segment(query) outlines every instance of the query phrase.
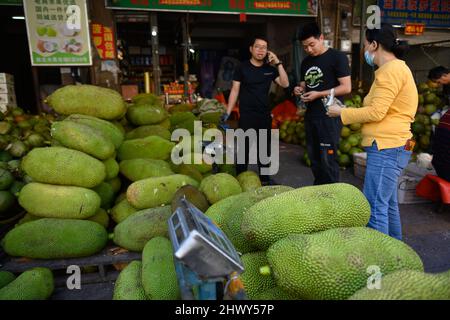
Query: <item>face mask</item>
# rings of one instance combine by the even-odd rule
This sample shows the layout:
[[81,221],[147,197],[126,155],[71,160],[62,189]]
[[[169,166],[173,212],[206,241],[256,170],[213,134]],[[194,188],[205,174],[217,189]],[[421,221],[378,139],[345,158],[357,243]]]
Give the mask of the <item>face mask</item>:
[[374,60],[375,56],[370,54],[369,51],[365,51],[364,55],[366,63],[370,66],[373,67],[375,66]]

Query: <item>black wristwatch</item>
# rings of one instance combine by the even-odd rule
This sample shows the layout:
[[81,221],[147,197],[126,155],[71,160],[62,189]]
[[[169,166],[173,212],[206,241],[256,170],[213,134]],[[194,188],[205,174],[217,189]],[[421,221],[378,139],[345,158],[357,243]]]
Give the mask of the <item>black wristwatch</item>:
[[280,62],[274,65],[277,67],[278,67],[278,66],[283,64],[280,60]]

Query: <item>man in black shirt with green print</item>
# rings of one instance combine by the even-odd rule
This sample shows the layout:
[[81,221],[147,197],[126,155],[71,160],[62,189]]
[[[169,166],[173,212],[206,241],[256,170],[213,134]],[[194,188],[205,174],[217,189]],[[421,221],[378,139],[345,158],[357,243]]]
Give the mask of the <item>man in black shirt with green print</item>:
[[305,51],[308,55],[303,61],[301,67],[301,82],[294,90],[294,94],[302,99],[306,103],[305,126],[307,145],[307,152],[311,162],[311,166],[315,179],[314,184],[319,185],[339,182],[339,165],[337,159],[337,153],[342,126],[340,118],[328,118],[322,99],[330,95],[333,88],[336,98],[351,93],[351,72],[346,55],[336,50],[324,46],[324,38],[317,24],[311,23],[304,26],[299,36]]
[[[285,89],[289,86],[288,76],[284,68],[282,63],[274,53],[268,50],[268,41],[261,37],[255,37],[250,47],[251,58],[250,60],[242,62],[240,67],[234,72],[233,83],[228,103],[227,116],[231,113],[239,97],[239,128],[245,131],[251,129],[255,129],[257,133],[262,129],[266,129],[268,134],[268,150],[270,153],[270,137],[272,120],[269,105],[269,90],[273,81]],[[236,167],[237,175],[247,170],[249,162],[249,155],[250,143],[247,141],[246,146],[245,163],[238,163]],[[265,185],[270,184],[270,176],[260,174],[261,182]],[[258,164],[260,172],[262,167],[268,167],[269,165],[261,163],[259,155],[259,134],[257,143],[258,149]]]

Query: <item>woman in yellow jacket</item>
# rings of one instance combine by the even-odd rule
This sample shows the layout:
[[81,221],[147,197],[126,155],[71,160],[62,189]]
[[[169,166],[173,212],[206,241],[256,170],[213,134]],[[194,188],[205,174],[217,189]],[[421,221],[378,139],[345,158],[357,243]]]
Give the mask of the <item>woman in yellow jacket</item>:
[[418,105],[418,93],[411,71],[404,61],[399,60],[406,48],[397,41],[395,28],[388,24],[381,24],[381,28],[366,31],[366,39],[364,45],[364,54],[366,62],[373,67],[379,66],[375,73],[375,80],[368,94],[364,100],[363,107],[358,109],[354,108],[342,109],[338,106],[331,106],[327,114],[332,117],[340,117],[345,125],[359,123],[363,124],[362,132],[363,138],[362,144],[365,148],[368,156],[364,187],[364,193],[371,206],[371,216],[368,226],[400,240],[402,239],[402,232],[397,197],[397,191],[398,179],[402,171],[407,165],[410,159],[414,145],[412,140],[411,124],[414,120]]

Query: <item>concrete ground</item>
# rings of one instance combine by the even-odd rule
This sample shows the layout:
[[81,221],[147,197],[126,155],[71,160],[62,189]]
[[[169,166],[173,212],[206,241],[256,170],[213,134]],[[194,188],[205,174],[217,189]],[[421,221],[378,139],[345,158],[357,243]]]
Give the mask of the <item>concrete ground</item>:
[[[423,260],[426,272],[430,272],[435,273],[445,271],[450,269],[450,211],[448,207],[438,213],[436,204],[430,203],[424,203],[422,204],[400,205],[400,211],[403,230],[403,240],[415,250]],[[280,143],[280,168],[279,173],[274,177],[277,183],[294,187],[299,187],[312,185],[313,181],[313,176],[311,170],[302,163],[301,159],[304,152],[303,148],[295,145]],[[341,170],[341,181],[351,184],[362,190],[363,184],[363,180],[355,176],[352,169]]]

